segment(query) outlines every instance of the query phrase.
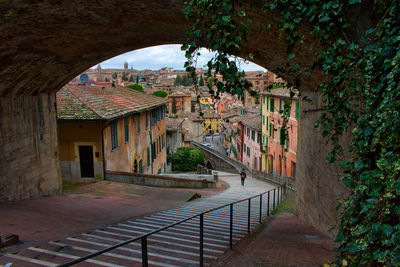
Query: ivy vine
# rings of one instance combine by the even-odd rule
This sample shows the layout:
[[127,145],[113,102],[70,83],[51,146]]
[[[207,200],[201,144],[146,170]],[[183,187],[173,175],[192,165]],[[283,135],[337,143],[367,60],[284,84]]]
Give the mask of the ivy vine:
[[[327,158],[328,162],[340,161],[343,172],[342,180],[345,185],[351,189],[351,195],[340,203],[341,216],[336,241],[340,244],[333,264],[340,266],[400,266],[400,72],[400,2],[396,0],[291,0],[269,0],[264,2],[263,9],[267,17],[269,12],[280,12],[280,21],[275,25],[265,24],[263,30],[268,31],[273,26],[278,27],[281,33],[281,39],[286,43],[287,63],[281,70],[293,78],[288,87],[301,88],[301,83],[316,69],[325,74],[325,78],[316,89],[322,97],[324,108],[320,117],[315,124],[333,147]],[[195,21],[186,34],[187,43],[182,46],[188,60],[185,67],[194,74],[195,60],[201,46],[217,51],[216,56],[208,62],[208,75],[210,86],[215,85],[218,92],[226,92],[239,94],[252,88],[235,62],[230,56],[240,54],[242,45],[246,44],[248,37],[252,32],[252,22],[238,0],[185,0],[185,13],[188,18]],[[351,15],[367,3],[375,12],[374,25],[362,33],[355,32],[358,26]],[[349,150],[352,158],[343,160],[340,139],[346,130],[352,130],[352,139]],[[296,59],[306,52],[312,52],[315,57],[313,64],[308,66],[299,66]],[[314,41],[305,40],[305,36],[298,30],[302,22],[311,25],[311,34]],[[218,74],[222,76],[223,82],[217,79]],[[251,53],[247,58],[252,59]]]

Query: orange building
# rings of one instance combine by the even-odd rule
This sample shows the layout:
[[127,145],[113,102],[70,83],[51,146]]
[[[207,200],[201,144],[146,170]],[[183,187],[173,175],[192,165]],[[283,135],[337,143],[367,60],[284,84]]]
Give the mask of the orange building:
[[[261,93],[262,97],[262,172],[273,173],[277,175],[295,178],[296,176],[296,163],[297,143],[298,121],[298,110],[299,108],[298,97],[290,98],[290,91],[286,88],[281,88],[270,91]],[[283,129],[283,120],[282,118],[283,110],[290,102],[290,117],[286,129]]]
[[147,174],[166,172],[166,140],[165,107],[167,100],[124,87],[114,86],[90,86],[79,84],[68,84],[57,92],[57,110],[60,151],[60,157],[63,179],[76,179],[84,177],[90,177],[103,178],[107,171],[148,173]]
[[168,96],[169,102],[169,114],[173,114],[173,107],[175,101],[176,113],[186,112],[190,112],[191,110],[191,100],[192,100],[190,92],[182,91],[176,91]]

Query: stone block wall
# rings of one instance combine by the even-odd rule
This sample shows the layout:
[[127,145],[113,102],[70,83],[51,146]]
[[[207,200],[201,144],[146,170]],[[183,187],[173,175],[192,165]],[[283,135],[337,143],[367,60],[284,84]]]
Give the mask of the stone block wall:
[[[311,223],[314,227],[334,237],[336,231],[328,231],[335,221],[339,220],[339,215],[336,209],[338,198],[342,198],[348,194],[348,189],[345,188],[339,177],[341,170],[338,164],[328,164],[324,156],[330,151],[330,147],[322,136],[320,130],[314,127],[314,124],[321,114],[322,102],[318,94],[314,92],[305,92],[308,98],[312,100],[312,103],[300,101],[298,140],[297,154],[296,187],[296,213],[303,219]],[[341,140],[343,147],[348,147],[351,136],[351,131],[350,129]]]
[[0,97],[0,201],[16,200],[39,196],[53,195],[61,192],[61,175],[59,161],[59,152],[58,148],[55,93],[31,95],[26,96],[22,95]]

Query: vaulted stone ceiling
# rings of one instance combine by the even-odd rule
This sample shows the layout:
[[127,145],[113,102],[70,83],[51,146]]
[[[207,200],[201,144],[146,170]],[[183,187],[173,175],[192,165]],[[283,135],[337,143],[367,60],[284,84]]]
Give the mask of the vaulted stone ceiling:
[[[86,1],[78,0],[60,1],[54,0],[40,1],[1,1],[0,6],[2,17],[0,43],[0,96],[20,94],[37,94],[43,92],[54,92],[73,78],[90,67],[102,61],[129,51],[154,45],[182,43],[184,34],[189,24],[182,11],[184,7],[181,0],[144,0],[138,1],[120,0]],[[240,1],[249,16],[253,21],[253,34],[250,39],[248,45],[244,47],[242,56],[247,56],[251,51],[255,56],[254,62],[269,69],[274,70],[282,65],[287,58],[284,45],[278,39],[280,34],[276,30],[260,33],[263,23],[277,21],[277,17],[272,14],[265,15],[261,10],[261,3],[254,1],[250,4],[245,1]],[[309,54],[299,59],[304,63],[310,60]],[[307,24],[303,30],[307,32]]]

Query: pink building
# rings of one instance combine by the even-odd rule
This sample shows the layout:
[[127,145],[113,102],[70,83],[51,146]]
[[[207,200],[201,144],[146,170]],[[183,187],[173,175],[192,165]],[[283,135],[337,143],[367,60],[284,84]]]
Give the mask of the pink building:
[[[297,97],[290,98],[290,91],[286,88],[280,88],[270,91],[272,92],[262,92],[262,153],[262,171],[288,177],[295,178],[296,174],[297,133],[298,131],[298,113],[299,105]],[[282,116],[284,108],[290,103],[290,117],[285,130],[283,127],[283,121]]]
[[262,156],[260,147],[261,145],[262,131],[262,127],[261,115],[257,115],[253,116],[248,116],[239,123],[244,126],[241,127],[243,132],[242,159],[243,164],[248,166],[253,169],[261,172],[262,168],[262,164],[261,162]]

